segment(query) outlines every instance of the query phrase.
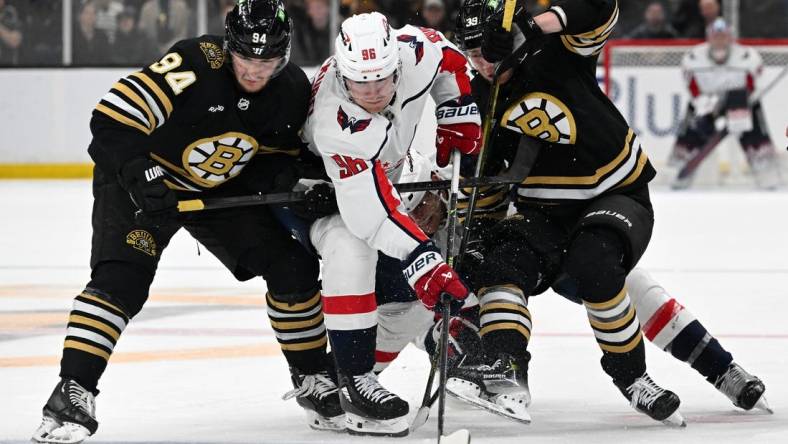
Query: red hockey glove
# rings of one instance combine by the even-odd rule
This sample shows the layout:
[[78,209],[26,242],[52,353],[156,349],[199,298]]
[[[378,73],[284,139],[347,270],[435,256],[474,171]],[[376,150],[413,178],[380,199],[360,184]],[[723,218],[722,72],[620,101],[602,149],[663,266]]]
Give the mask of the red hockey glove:
[[442,167],[447,165],[453,149],[459,150],[461,153],[474,155],[478,153],[481,143],[481,122],[478,108],[472,96],[467,95],[440,104],[436,109],[437,130],[436,137],[436,144],[437,152],[436,159],[438,166]]
[[461,305],[462,301],[468,296],[469,292],[467,288],[460,279],[458,274],[451,267],[446,264],[437,249],[431,242],[427,242],[415,249],[406,262],[410,264],[404,269],[404,274],[409,283],[413,288],[421,302],[429,309],[436,310],[442,293],[447,293],[457,305]]
[[437,129],[436,141],[437,151],[436,159],[438,166],[443,167],[447,165],[453,148],[464,154],[474,155],[478,153],[481,144],[480,140],[481,130],[480,125],[472,123],[457,123],[459,124],[439,125]]

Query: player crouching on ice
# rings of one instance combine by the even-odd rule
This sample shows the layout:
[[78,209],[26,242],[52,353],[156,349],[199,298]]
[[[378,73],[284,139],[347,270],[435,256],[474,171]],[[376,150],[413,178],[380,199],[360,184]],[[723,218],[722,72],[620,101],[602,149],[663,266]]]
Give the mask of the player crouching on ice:
[[344,21],[335,43],[335,56],[325,62],[313,80],[313,97],[303,134],[311,149],[322,156],[328,174],[335,188],[339,213],[317,220],[310,229],[310,239],[323,260],[322,295],[325,324],[337,366],[340,403],[345,412],[348,432],[358,434],[405,436],[408,432],[408,403],[381,386],[374,372],[377,316],[375,289],[375,272],[379,251],[403,262],[405,276],[421,301],[429,308],[434,308],[444,292],[459,302],[468,296],[468,291],[454,270],[444,262],[438,249],[401,207],[399,196],[391,184],[399,179],[429,94],[438,105],[437,156],[439,163],[446,164],[453,148],[471,155],[479,148],[480,124],[478,110],[470,96],[470,80],[466,71],[466,59],[440,32],[409,26],[393,30],[381,13],[355,15]]

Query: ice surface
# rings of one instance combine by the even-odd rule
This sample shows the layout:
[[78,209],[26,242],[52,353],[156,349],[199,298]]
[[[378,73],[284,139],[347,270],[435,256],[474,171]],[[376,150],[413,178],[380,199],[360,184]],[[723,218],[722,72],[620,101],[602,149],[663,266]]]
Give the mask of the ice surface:
[[[582,308],[550,293],[532,299],[530,306],[534,319],[531,378],[533,424],[518,425],[484,412],[449,403],[446,420],[447,433],[462,427],[470,429],[474,443],[635,442],[788,442],[788,324],[784,321],[788,302],[788,227],[788,192],[764,193],[738,191],[669,193],[653,192],[657,220],[651,246],[641,263],[683,304],[692,310],[744,367],[764,379],[774,415],[739,411],[693,370],[652,346],[647,348],[650,373],[658,383],[679,393],[688,428],[673,430],[633,412],[599,367],[599,353]],[[211,443],[317,443],[374,442],[435,443],[436,411],[424,427],[405,439],[352,438],[346,435],[315,432],[306,427],[299,406],[279,398],[290,386],[284,359],[280,355],[263,307],[264,284],[260,279],[238,284],[204,248],[198,257],[196,243],[185,233],[178,234],[164,255],[149,303],[124,333],[101,384],[97,401],[100,430],[90,442]],[[88,281],[91,195],[87,181],[18,182],[0,181],[1,226],[0,247],[0,443],[27,441],[38,423],[41,409],[56,381],[65,323],[72,299]],[[383,382],[417,406],[429,366],[424,353],[409,347],[382,376]]]

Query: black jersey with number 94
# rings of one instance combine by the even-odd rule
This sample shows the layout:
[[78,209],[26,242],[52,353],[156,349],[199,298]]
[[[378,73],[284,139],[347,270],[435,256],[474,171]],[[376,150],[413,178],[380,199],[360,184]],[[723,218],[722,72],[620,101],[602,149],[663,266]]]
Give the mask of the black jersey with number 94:
[[158,61],[119,80],[96,106],[91,123],[93,139],[88,151],[100,169],[115,174],[128,159],[139,156],[149,156],[167,171],[166,185],[178,191],[208,191],[221,186],[236,177],[243,169],[260,162],[266,162],[266,154],[298,156],[301,144],[298,133],[306,117],[310,87],[305,74],[295,64],[290,64],[261,91],[253,94],[246,93],[238,87],[230,67],[231,62],[223,50],[221,36],[204,36],[178,42]]

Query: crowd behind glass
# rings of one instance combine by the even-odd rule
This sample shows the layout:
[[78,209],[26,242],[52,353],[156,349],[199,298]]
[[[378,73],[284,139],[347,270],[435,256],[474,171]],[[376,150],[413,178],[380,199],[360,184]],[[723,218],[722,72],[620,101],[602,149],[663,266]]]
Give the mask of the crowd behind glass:
[[[197,34],[196,0],[72,0],[71,65],[76,66],[138,66],[154,60],[176,41]],[[51,0],[0,0],[0,66],[61,66],[63,62],[63,2]],[[616,38],[702,38],[707,24],[722,13],[722,0],[619,0],[620,17]],[[451,36],[459,0],[341,0],[340,20],[352,14],[377,10],[385,13],[395,27],[410,24],[438,29]],[[302,66],[318,66],[329,54],[331,45],[330,12],[331,0],[287,0],[286,4],[293,19],[295,29],[292,50],[292,60]],[[756,1],[740,1],[739,21],[741,38],[787,38],[788,0],[760,0]],[[224,15],[233,7],[235,0],[207,0],[207,33],[223,35]]]

